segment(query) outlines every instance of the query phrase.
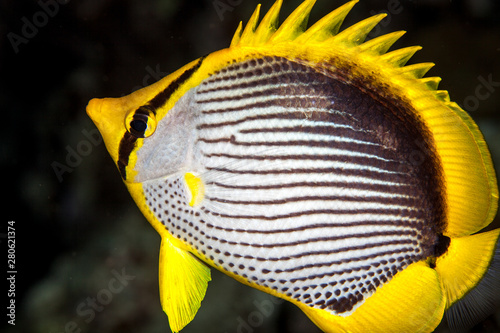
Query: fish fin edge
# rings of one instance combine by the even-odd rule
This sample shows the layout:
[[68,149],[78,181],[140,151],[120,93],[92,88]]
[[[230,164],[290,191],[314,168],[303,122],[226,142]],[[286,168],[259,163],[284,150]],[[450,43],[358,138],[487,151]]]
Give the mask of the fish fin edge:
[[497,229],[474,235],[451,239],[450,245],[447,252],[436,260],[436,270],[442,279],[447,299],[447,305],[446,318],[451,329],[458,332],[467,330],[493,312],[495,308],[500,306],[500,269],[500,229]]
[[173,245],[168,238],[162,237],[159,262],[159,273],[160,299],[163,310],[167,315],[172,332],[178,332],[194,319],[197,312],[206,293],[208,283],[211,279],[210,269],[187,251],[178,248]]
[[447,225],[443,233],[451,238],[469,235],[478,232],[491,223],[498,209],[498,200],[499,196],[496,176],[489,150],[483,136],[478,127],[469,115],[454,102],[444,102],[438,98],[431,102],[432,98],[427,98],[421,102],[417,101],[416,107],[431,132],[442,167],[443,173],[443,182],[445,189]]

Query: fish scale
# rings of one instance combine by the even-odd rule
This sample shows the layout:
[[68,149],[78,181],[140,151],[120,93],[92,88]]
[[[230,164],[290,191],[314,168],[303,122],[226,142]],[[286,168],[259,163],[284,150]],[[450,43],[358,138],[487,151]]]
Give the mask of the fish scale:
[[[260,59],[233,65],[202,83],[194,98],[201,107],[197,126],[200,130],[195,146],[195,162],[203,166],[198,172],[208,184],[205,197],[200,207],[189,207],[190,198],[182,187],[182,176],[154,186],[150,181],[144,185],[150,207],[172,235],[191,244],[199,253],[222,269],[263,287],[279,291],[313,307],[329,309],[332,313],[349,315],[361,301],[372,294],[376,287],[390,280],[393,275],[430,252],[433,245],[424,242],[425,221],[416,195],[408,193],[408,186],[416,187],[398,169],[400,163],[378,142],[370,141],[372,132],[358,128],[352,121],[357,116],[317,106],[330,107],[338,103],[330,102],[331,96],[325,96],[319,84],[314,90],[307,87],[308,75],[313,74],[306,67],[284,59]],[[334,129],[318,136],[321,131],[300,131],[304,127],[313,128],[327,124],[334,128],[350,129],[354,140],[380,148],[380,155],[330,147],[330,141],[337,139],[349,140],[347,136],[337,137]],[[170,202],[178,202],[163,209],[157,205],[164,200],[160,190],[154,190],[160,185],[166,188],[178,188]],[[340,183],[338,177],[347,171],[356,183],[367,182],[367,189],[351,190],[348,182]],[[338,185],[322,186],[318,192],[314,185],[290,187],[299,178],[312,184],[329,183]],[[269,150],[265,145],[275,142],[289,142],[290,138],[298,143]],[[286,103],[282,96],[308,100],[300,106]],[[342,123],[333,123],[323,116],[321,121],[316,121],[315,113],[322,113]],[[251,108],[251,104],[260,103],[261,93],[268,108]],[[251,184],[251,188],[230,189],[230,185]],[[328,85],[332,83],[320,75],[316,81]],[[248,178],[251,173],[259,173],[263,176],[258,180]],[[296,128],[289,133],[272,128]],[[271,123],[258,118],[276,116]],[[322,150],[321,154],[310,155],[311,149]],[[287,174],[281,181],[276,182],[276,175]],[[370,179],[381,181],[379,185],[370,185]],[[248,144],[234,147],[234,141]],[[313,142],[313,148],[299,143]],[[293,89],[285,85],[294,80]],[[258,84],[265,84],[266,89],[259,89]],[[385,184],[385,192],[378,189]],[[263,188],[273,183],[273,188]],[[297,119],[297,111],[303,116]]]

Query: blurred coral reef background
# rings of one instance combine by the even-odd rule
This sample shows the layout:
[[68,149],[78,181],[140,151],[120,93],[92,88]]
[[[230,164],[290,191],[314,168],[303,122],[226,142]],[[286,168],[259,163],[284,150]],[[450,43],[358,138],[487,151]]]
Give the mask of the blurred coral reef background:
[[[16,326],[8,325],[6,317],[2,318],[2,332],[85,333],[141,332],[146,333],[169,332],[168,320],[159,303],[157,271],[160,238],[136,208],[85,111],[86,104],[91,98],[123,96],[162,77],[201,56],[228,46],[239,20],[247,21],[259,0],[130,0],[70,1],[59,0],[21,1],[5,0],[0,3],[0,42],[1,162],[4,176],[3,231],[8,220],[16,220]],[[500,2],[493,0],[423,0],[417,1],[361,0],[349,15],[343,27],[385,10],[389,15],[376,32],[380,34],[397,30],[409,31],[396,44],[396,48],[414,45],[424,46],[410,62],[432,61],[437,65],[427,74],[444,78],[439,88],[449,90],[452,99],[468,110],[484,133],[499,171],[500,164]],[[181,332],[230,333],[282,333],[319,332],[317,328],[294,306],[242,285],[212,269],[213,280],[196,318]],[[311,23],[346,1],[319,0],[312,12]],[[500,332],[500,310],[474,328],[472,332]],[[281,21],[299,4],[301,0],[286,0],[282,12]],[[272,1],[262,0],[262,12],[269,10]],[[449,332],[444,321],[435,332]],[[5,234],[1,234],[2,252],[6,247]],[[498,216],[492,225],[500,227]]]

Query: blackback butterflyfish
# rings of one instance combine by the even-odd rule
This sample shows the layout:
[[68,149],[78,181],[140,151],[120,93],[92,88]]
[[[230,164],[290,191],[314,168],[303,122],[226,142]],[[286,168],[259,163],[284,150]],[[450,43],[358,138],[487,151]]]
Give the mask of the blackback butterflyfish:
[[86,110],[99,130],[127,188],[145,217],[161,236],[159,260],[160,301],[172,331],[177,333],[194,318],[206,293],[212,267],[245,284],[295,304],[324,332],[432,332],[445,315],[452,329],[466,328],[495,310],[500,297],[500,229],[479,232],[490,224],[497,212],[498,190],[494,168],[485,140],[472,118],[457,104],[451,101],[447,91],[437,89],[441,78],[424,76],[434,63],[406,64],[420,46],[388,50],[405,32],[397,31],[366,40],[368,34],[386,15],[379,13],[340,31],[341,23],[358,0],[349,1],[310,26],[307,19],[315,0],[306,0],[279,25],[280,0],[259,20],[260,4],[244,28],[240,22],[229,47],[199,58],[153,84],[122,98],[91,99]]

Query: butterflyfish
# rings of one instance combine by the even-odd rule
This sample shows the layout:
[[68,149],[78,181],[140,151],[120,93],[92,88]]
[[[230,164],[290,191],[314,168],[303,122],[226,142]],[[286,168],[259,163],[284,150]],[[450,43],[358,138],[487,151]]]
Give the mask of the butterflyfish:
[[295,304],[324,332],[432,332],[445,316],[453,329],[463,329],[496,310],[500,296],[500,229],[481,232],[495,217],[498,204],[498,188],[493,164],[483,136],[472,118],[457,104],[451,101],[447,91],[437,89],[441,78],[424,76],[434,63],[405,64],[420,47],[416,46],[388,50],[405,32],[397,31],[366,40],[368,34],[386,14],[372,16],[340,31],[341,23],[358,0],[349,1],[309,27],[308,17],[315,0],[306,0],[279,25],[279,14],[282,0],[278,0],[259,21],[260,4],[244,28],[240,22],[229,47],[199,58],[153,84],[122,98],[91,99],[86,111],[99,130],[127,188],[145,217],[161,236],[159,260],[160,301],[172,331],[177,333],[195,317],[210,281],[210,266],[242,283]]

